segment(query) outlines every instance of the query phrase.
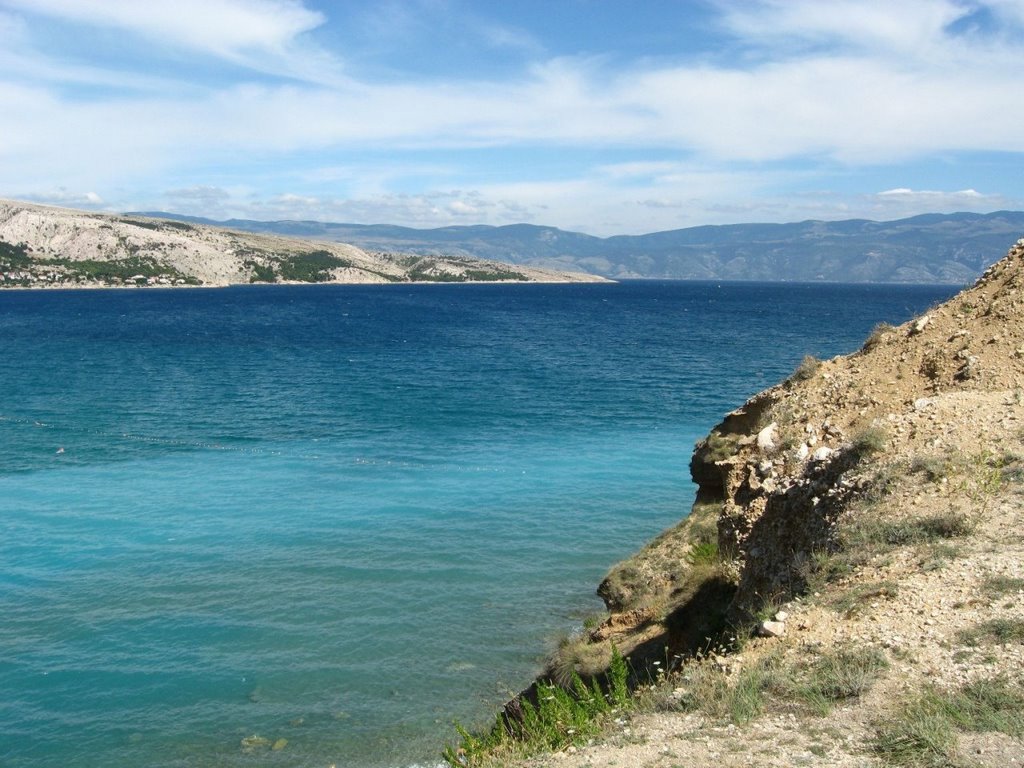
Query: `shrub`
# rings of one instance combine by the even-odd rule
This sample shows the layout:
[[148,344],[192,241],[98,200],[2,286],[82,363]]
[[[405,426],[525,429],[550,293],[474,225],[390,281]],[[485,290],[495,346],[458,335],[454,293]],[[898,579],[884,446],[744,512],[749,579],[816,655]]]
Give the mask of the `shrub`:
[[722,434],[716,431],[712,431],[708,436],[706,440],[706,459],[712,462],[722,461],[735,455],[738,449],[739,440],[739,436],[734,434]]
[[867,351],[872,349],[879,345],[884,340],[885,336],[895,330],[895,327],[886,322],[880,322],[874,326],[864,345],[864,350]]
[[886,448],[890,438],[888,432],[883,427],[875,426],[872,426],[862,429],[853,435],[851,442],[851,450],[860,457],[865,457],[880,452]]
[[795,381],[805,381],[814,377],[821,365],[821,361],[812,355],[805,355],[801,362],[796,369],[790,378]]

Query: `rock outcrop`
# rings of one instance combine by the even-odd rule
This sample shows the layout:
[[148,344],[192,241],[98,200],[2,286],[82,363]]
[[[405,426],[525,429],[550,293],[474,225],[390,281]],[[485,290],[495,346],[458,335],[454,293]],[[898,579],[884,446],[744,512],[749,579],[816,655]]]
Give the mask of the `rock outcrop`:
[[[1014,423],[1021,417],[1020,398],[1024,388],[1024,243],[1023,239],[968,290],[901,327],[878,326],[859,353],[826,361],[806,361],[790,379],[761,393],[723,420],[697,447],[690,465],[701,502],[721,504],[717,540],[721,551],[731,553],[740,578],[732,609],[733,617],[756,613],[762,605],[787,598],[803,589],[807,567],[816,554],[833,548],[836,521],[879,482],[876,465],[955,450],[972,454],[1000,450],[992,441],[997,429],[985,425],[982,416],[993,392],[1010,402],[989,416],[1002,423]],[[730,455],[722,456],[722,444],[735,446]]]
[[894,484],[914,485],[907,479],[916,465],[1003,456],[1007,439],[1024,436],[1024,240],[1020,241],[970,288],[902,326],[879,325],[859,352],[825,361],[807,358],[788,380],[758,394],[727,416],[697,445],[689,467],[698,492],[691,516],[612,569],[598,589],[610,612],[607,621],[565,646],[552,663],[553,669],[570,665],[583,674],[597,672],[609,655],[595,649],[613,642],[640,665],[648,651],[663,659],[666,648],[682,657],[714,642],[724,633],[757,626],[756,617],[773,614],[774,607],[804,593],[817,560],[840,547],[838,528],[871,499],[891,492]]

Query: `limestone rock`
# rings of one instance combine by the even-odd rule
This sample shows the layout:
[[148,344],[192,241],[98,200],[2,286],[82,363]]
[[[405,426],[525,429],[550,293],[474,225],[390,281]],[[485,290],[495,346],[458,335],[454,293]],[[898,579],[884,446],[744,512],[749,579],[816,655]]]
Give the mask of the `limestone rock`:
[[778,426],[776,422],[772,422],[758,433],[757,438],[757,445],[760,450],[764,451],[768,451],[772,450],[776,447],[776,443]]
[[758,636],[766,638],[775,638],[782,637],[785,633],[786,626],[784,621],[773,621],[768,620],[760,622],[756,629]]
[[815,450],[812,457],[813,461],[818,462],[827,461],[832,456],[833,450],[825,445]]

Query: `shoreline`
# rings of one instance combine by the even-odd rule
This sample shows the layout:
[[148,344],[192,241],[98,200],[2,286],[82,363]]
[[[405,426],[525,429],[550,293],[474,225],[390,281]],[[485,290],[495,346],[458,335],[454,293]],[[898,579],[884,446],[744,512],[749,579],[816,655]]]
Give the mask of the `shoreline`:
[[263,286],[383,286],[406,287],[414,286],[509,285],[604,285],[618,284],[622,281],[604,278],[599,280],[576,281],[572,280],[535,280],[525,281],[511,280],[421,281],[408,281],[394,282],[390,281],[372,282],[327,281],[321,282],[285,281],[273,283],[240,283],[185,285],[44,285],[32,286],[14,285],[8,286],[0,285],[0,293],[7,291],[34,291],[143,290],[220,289]]

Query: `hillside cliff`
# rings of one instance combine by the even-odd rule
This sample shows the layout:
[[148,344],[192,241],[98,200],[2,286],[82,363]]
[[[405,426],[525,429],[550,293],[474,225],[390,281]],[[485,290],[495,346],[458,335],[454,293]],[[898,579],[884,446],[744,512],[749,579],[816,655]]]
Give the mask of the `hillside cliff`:
[[73,287],[223,285],[258,282],[329,283],[472,282],[586,282],[603,280],[589,275],[523,266],[514,266],[489,260],[438,255],[429,257],[397,252],[369,252],[348,244],[317,242],[281,236],[246,233],[192,223],[135,216],[116,216],[0,200],[0,287]]
[[880,325],[857,353],[824,361],[808,358],[789,379],[755,396],[723,419],[697,446],[690,464],[698,495],[691,515],[611,571],[598,590],[609,608],[606,618],[558,648],[546,672],[554,680],[604,679],[615,648],[628,658],[634,674],[635,698],[592,736],[577,725],[547,742],[557,752],[533,760],[530,765],[596,766],[1008,766],[1024,762],[1024,251],[1022,239],[972,287],[900,327]]

